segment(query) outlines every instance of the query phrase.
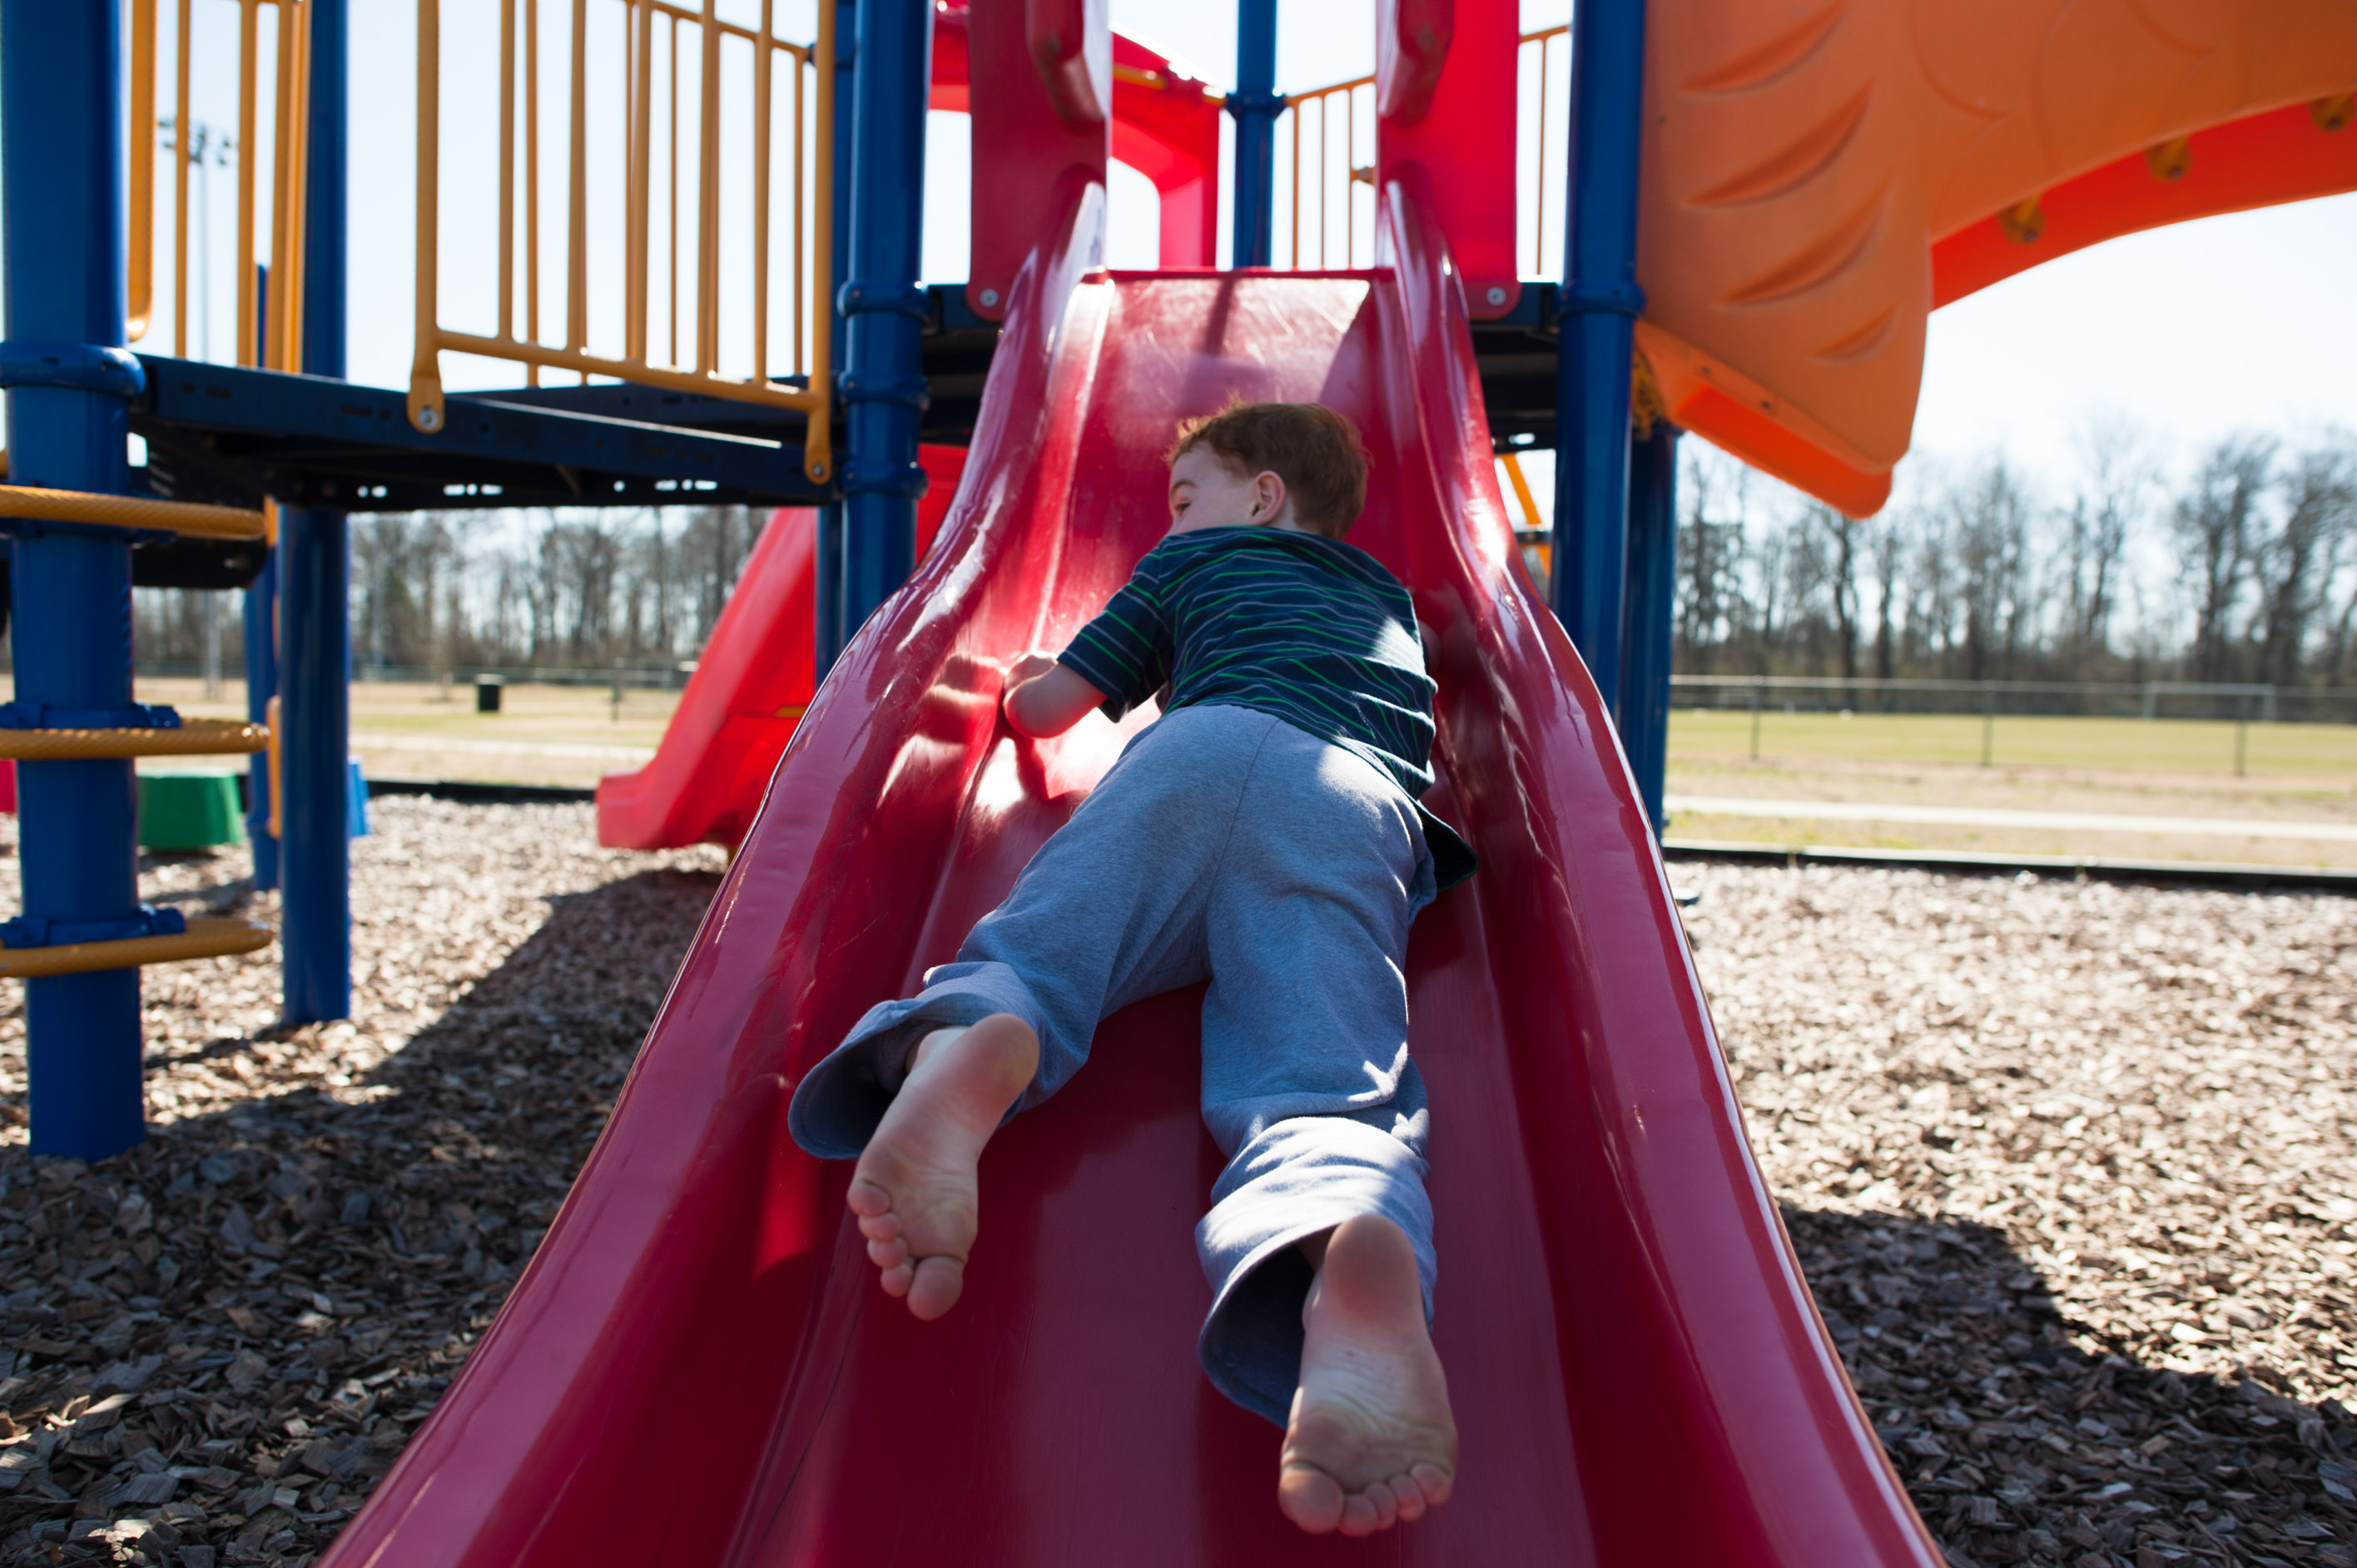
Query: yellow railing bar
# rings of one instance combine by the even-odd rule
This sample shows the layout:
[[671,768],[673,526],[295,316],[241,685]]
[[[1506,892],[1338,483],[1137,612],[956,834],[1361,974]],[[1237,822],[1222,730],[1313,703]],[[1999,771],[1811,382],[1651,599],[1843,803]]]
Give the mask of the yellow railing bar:
[[[176,218],[174,294],[175,356],[185,359],[188,352],[189,216],[188,203],[193,119],[190,112],[192,0],[178,0],[176,48],[175,157]],[[135,200],[135,213],[143,205]]]
[[264,516],[260,511],[148,498],[16,486],[0,486],[0,517],[163,531],[220,539],[255,539],[264,536]]
[[[572,0],[571,109],[568,156],[567,347],[585,351],[587,344],[587,0]],[[421,141],[419,178],[424,179],[430,166],[426,146]],[[420,317],[421,322],[432,322],[433,317]]]
[[1568,24],[1543,28],[1521,35],[1520,46],[1538,46],[1537,121],[1538,124],[1538,144],[1534,162],[1533,220],[1534,241],[1532,276],[1543,274],[1545,234],[1546,155],[1550,118],[1548,114],[1549,54],[1546,47],[1548,39],[1570,34]]
[[[527,58],[531,67],[526,77],[525,96],[525,199],[527,210],[526,242],[526,336],[536,342],[539,338],[539,213],[538,0],[525,0],[524,26],[529,44]],[[539,366],[527,366],[527,384],[537,385]]]
[[259,0],[240,0],[241,15],[237,212],[236,270],[232,285],[238,303],[235,363],[250,367],[258,363],[253,244],[254,175],[253,148],[257,113]]
[[626,176],[625,297],[625,357],[641,362],[648,358],[647,295],[650,282],[648,230],[651,192],[652,7],[642,6],[638,9],[636,32],[630,30],[626,14],[626,101],[630,117]]
[[305,107],[308,97],[310,7],[306,0],[279,0],[278,81],[274,154],[274,196],[269,325],[264,356],[273,368],[291,372],[302,370],[303,305],[306,285],[303,249],[307,184],[308,118]]
[[35,948],[0,949],[0,978],[31,979],[230,955],[258,950],[274,940],[272,928],[255,922],[231,918],[193,918],[182,933]]
[[716,0],[705,0],[701,74],[699,87],[699,178],[696,371],[709,374],[718,369],[719,92],[720,31],[717,26]]
[[[772,61],[767,50],[756,41],[754,67],[754,159],[753,380],[767,381],[768,295],[770,201],[770,164]],[[760,32],[766,36],[771,28],[774,0],[761,0]],[[798,195],[801,166],[797,156],[794,166]],[[800,202],[795,202],[798,238]]]
[[[308,134],[309,8],[305,0],[234,0],[240,12],[238,141],[237,341],[232,357],[241,363],[298,369]],[[127,337],[142,339],[153,323],[155,288],[155,159],[161,127],[156,113],[156,0],[131,0],[126,280]],[[190,172],[197,156],[191,95],[192,0],[178,0],[175,60],[175,231],[173,248],[174,353],[185,358],[190,349]],[[272,209],[271,308],[265,324],[255,308],[253,227],[258,181],[254,136],[258,115],[260,8],[265,3],[278,9]]]
[[515,0],[500,0],[500,116],[498,337],[513,337],[515,76]]
[[156,99],[155,0],[130,0],[129,158],[128,178],[130,209],[127,241],[127,337],[133,341],[145,336],[153,306],[153,259],[154,156],[156,138]]
[[110,759],[159,756],[199,756],[246,754],[264,752],[271,745],[271,731],[264,725],[227,719],[188,719],[177,728],[0,729],[0,757],[24,761]]
[[[567,327],[563,346],[542,343],[537,336],[537,12],[528,2],[526,15],[526,265],[531,275],[523,335],[517,335],[513,305],[514,0],[502,0],[500,293],[497,330],[489,336],[444,328],[438,320],[439,0],[418,0],[418,25],[415,335],[408,412],[415,427],[432,433],[447,424],[438,359],[443,350],[519,361],[533,374],[547,369],[616,379],[804,413],[804,472],[820,482],[830,477],[830,333],[817,332],[805,360],[803,313],[830,308],[832,70],[817,70],[815,231],[804,263],[803,69],[832,57],[835,6],[818,6],[818,41],[794,45],[773,36],[774,0],[764,0],[759,28],[722,21],[714,0],[694,10],[662,0],[624,0],[626,115],[624,350],[620,358],[591,352],[587,344],[587,4],[574,8]],[[743,381],[720,373],[721,38],[743,38],[755,44],[754,375]],[[780,54],[794,62],[794,358],[808,370],[804,386],[780,385],[769,379],[770,281],[774,72]],[[652,363],[649,330],[655,23],[669,23],[669,350],[673,364]],[[688,354],[681,313],[685,237],[679,222],[680,28],[691,24],[701,29],[694,347]]]

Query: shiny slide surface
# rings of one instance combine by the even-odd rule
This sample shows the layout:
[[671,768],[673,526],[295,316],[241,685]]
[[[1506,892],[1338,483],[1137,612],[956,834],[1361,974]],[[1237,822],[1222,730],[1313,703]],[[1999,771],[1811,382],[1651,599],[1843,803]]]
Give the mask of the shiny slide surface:
[[[1387,267],[1361,274],[1108,274],[1084,266],[1103,192],[1075,181],[1060,226],[1023,269],[943,544],[862,632],[796,732],[597,1149],[500,1320],[328,1561],[338,1568],[534,1564],[1430,1564],[1854,1568],[1940,1562],[1847,1387],[1755,1167],[1640,804],[1593,685],[1524,578],[1495,481],[1459,289],[1401,184],[1385,189]],[[1430,1087],[1440,1269],[1436,1331],[1464,1437],[1456,1499],[1426,1520],[1363,1541],[1299,1536],[1275,1507],[1278,1432],[1214,1394],[1192,1357],[1207,1298],[1190,1234],[1221,1160],[1197,1118],[1196,991],[1147,1000],[1104,1023],[1090,1067],[1056,1100],[1006,1127],[984,1157],[982,1232],[959,1306],[928,1326],[880,1294],[842,1205],[850,1168],[802,1156],[782,1127],[789,1087],[866,1008],[945,959],[1114,756],[1127,733],[1094,717],[1052,744],[1014,737],[996,708],[1006,660],[1070,636],[1165,529],[1162,464],[1173,423],[1239,394],[1327,400],[1361,422],[1376,467],[1367,515],[1352,534],[1413,588],[1441,687],[1438,811],[1467,829],[1484,868],[1422,917],[1410,952],[1414,1047]]]
[[[654,758],[639,769],[605,775],[598,783],[596,804],[599,843],[608,847],[651,850],[706,842],[740,843],[759,808],[774,768],[813,695],[815,510],[782,507],[772,511],[715,624]],[[919,506],[916,554],[921,561],[945,516],[967,455],[963,448],[927,446],[920,453],[931,486]]]

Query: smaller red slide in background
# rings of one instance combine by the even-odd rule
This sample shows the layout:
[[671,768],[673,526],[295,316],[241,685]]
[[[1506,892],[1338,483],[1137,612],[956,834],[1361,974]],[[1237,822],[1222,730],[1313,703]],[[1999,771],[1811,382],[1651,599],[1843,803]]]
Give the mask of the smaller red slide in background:
[[[651,850],[711,841],[734,845],[742,840],[763,799],[770,779],[814,692],[813,561],[817,511],[787,507],[773,511],[712,632],[654,758],[639,770],[606,775],[596,790],[598,839],[607,847]],[[928,446],[920,450],[930,485],[918,508],[916,557],[922,560],[947,512],[965,464],[965,448]]]

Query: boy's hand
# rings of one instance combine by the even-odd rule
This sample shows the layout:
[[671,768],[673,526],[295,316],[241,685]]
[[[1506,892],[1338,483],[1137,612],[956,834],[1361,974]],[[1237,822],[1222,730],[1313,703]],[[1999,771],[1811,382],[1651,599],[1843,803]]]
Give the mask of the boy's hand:
[[1047,655],[1033,652],[1012,666],[1003,704],[1011,726],[1019,734],[1037,739],[1062,735],[1105,701],[1103,693],[1082,677]]
[[1008,690],[1045,673],[1058,665],[1055,656],[1041,651],[1034,651],[1020,658],[1010,666],[1006,683]]

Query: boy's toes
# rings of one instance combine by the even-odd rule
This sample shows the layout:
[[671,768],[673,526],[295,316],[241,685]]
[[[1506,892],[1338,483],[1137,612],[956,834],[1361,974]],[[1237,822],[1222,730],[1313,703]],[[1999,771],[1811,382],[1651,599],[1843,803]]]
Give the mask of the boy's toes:
[[879,1184],[863,1179],[855,1179],[847,1189],[846,1201],[851,1210],[864,1221],[888,1215],[893,1207],[890,1193]]
[[1340,1487],[1330,1476],[1311,1466],[1297,1464],[1286,1466],[1280,1477],[1280,1509],[1289,1520],[1307,1533],[1325,1533],[1336,1530],[1343,1521],[1346,1501]]
[[1389,1487],[1395,1503],[1397,1518],[1403,1522],[1415,1520],[1424,1515],[1427,1505],[1420,1487],[1410,1476],[1399,1476],[1392,1478]]
[[880,1273],[879,1282],[886,1294],[897,1299],[907,1296],[910,1293],[914,1273],[914,1265],[905,1260],[897,1265],[886,1268]]
[[1453,1475],[1432,1464],[1420,1464],[1412,1470],[1412,1477],[1417,1484],[1426,1507],[1439,1507],[1447,1502],[1453,1488]]
[[912,1283],[907,1288],[910,1313],[920,1320],[935,1319],[948,1312],[962,1294],[963,1260],[944,1256],[933,1256],[915,1262]]
[[905,1239],[896,1238],[888,1240],[871,1240],[866,1244],[866,1253],[872,1262],[880,1269],[890,1269],[904,1263],[909,1258],[909,1248]]

